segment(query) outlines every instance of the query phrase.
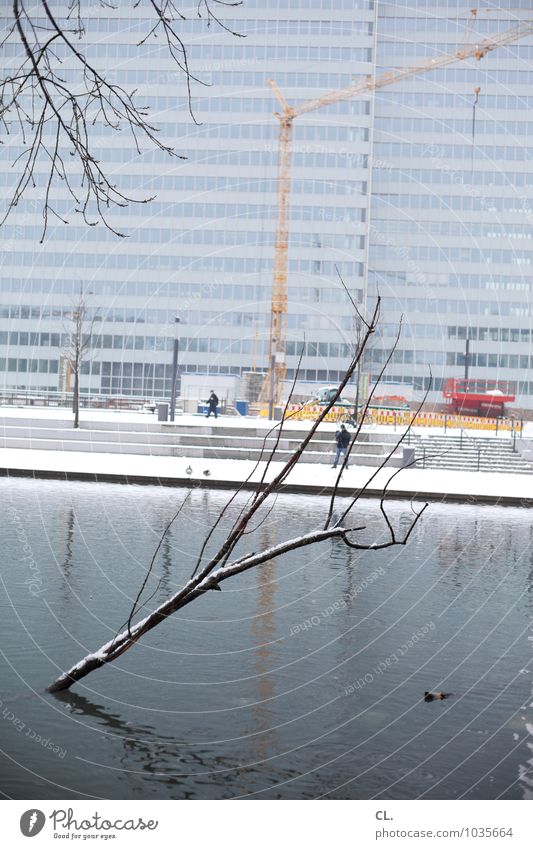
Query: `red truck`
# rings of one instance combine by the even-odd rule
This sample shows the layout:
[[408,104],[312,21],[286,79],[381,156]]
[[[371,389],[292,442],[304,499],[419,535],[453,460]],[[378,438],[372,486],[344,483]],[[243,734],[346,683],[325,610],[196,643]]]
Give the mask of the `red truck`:
[[450,412],[471,415],[498,417],[504,415],[505,403],[515,402],[514,384],[506,381],[501,381],[481,379],[462,379],[450,378],[445,381],[442,393],[450,406]]

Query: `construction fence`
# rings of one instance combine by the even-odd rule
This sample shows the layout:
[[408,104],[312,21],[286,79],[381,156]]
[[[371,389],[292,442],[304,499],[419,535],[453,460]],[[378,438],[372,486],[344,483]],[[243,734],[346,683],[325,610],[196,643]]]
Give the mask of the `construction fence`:
[[[439,427],[445,430],[452,429],[480,430],[493,432],[506,431],[521,434],[523,422],[517,419],[487,418],[473,416],[449,414],[437,412],[420,412],[416,414],[409,410],[374,409],[368,409],[365,415],[364,424],[373,425],[411,426],[418,427]],[[293,404],[288,406],[287,417],[293,420],[315,420],[325,407],[318,405],[303,405]],[[332,422],[340,422],[351,419],[350,411],[343,407],[334,406],[325,417],[325,421]]]

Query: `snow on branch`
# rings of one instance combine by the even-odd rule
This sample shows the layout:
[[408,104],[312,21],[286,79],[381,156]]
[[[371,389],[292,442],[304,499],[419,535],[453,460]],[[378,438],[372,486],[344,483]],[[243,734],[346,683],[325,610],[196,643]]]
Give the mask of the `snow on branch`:
[[[48,688],[51,693],[67,689],[96,669],[116,660],[146,633],[163,622],[174,613],[209,591],[219,591],[224,581],[298,549],[337,539],[348,547],[363,551],[375,551],[406,543],[428,504],[414,511],[410,527],[402,538],[398,538],[386,511],[385,500],[389,483],[402,470],[396,470],[383,488],[379,506],[389,533],[389,539],[381,544],[358,542],[354,536],[366,528],[354,523],[348,513],[365,492],[377,473],[372,474],[366,484],[354,494],[339,520],[332,526],[333,504],[338,487],[338,478],[327,512],[325,526],[261,550],[235,557],[235,550],[245,535],[255,532],[265,518],[251,522],[270,497],[270,509],[288,476],[300,460],[321,424],[333,407],[356,370],[379,320],[380,302],[379,297],[372,315],[365,323],[365,332],[333,397],[323,408],[296,449],[268,483],[267,473],[273,463],[284,421],[275,426],[280,429],[273,448],[266,452],[266,442],[272,431],[268,432],[264,438],[261,457],[266,456],[265,469],[251,496],[241,510],[218,550],[203,561],[208,544],[230,505],[243,487],[238,488],[218,516],[202,544],[196,566],[189,580],[175,593],[150,613],[134,623],[133,619],[154,563],[156,554],[169,527],[179,515],[185,502],[182,503],[168,524],[155,552],[140,590],[137,594],[124,630],[95,652],[88,655],[56,679]],[[404,435],[391,449],[378,470],[382,468],[395,452]],[[360,425],[350,446],[350,451],[360,431]],[[291,399],[290,393],[285,409],[286,414]]]

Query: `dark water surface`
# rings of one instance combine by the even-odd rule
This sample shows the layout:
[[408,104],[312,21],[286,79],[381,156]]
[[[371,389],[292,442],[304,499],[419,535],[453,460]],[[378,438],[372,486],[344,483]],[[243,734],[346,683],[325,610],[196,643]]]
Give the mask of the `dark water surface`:
[[[53,697],[44,691],[55,675],[112,637],[125,621],[160,534],[186,490],[145,487],[3,479],[0,483],[2,506],[2,673],[0,717],[3,793],[12,798],[474,798],[530,798],[533,794],[533,723],[531,667],[533,560],[531,513],[527,509],[432,504],[405,548],[362,554],[335,542],[296,552],[224,584],[223,592],[210,592],[150,633],[118,662],[87,677],[69,693]],[[205,529],[229,496],[227,492],[195,490],[158,556],[145,596],[155,593],[150,606],[167,597],[191,571]],[[327,500],[321,497],[280,496],[273,511],[241,550],[252,551],[321,524]],[[366,540],[385,538],[377,501],[362,501],[356,523],[367,525]],[[392,502],[389,510],[396,528],[407,528],[411,513],[407,503]],[[427,688],[453,692],[451,699],[427,704],[421,698]]]

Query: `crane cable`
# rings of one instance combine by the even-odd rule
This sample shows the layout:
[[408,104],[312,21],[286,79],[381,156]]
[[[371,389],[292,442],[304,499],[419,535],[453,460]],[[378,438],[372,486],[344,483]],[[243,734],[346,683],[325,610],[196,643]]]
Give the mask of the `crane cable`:
[[475,140],[475,133],[476,111],[476,106],[478,102],[480,92],[480,88],[479,86],[474,89],[475,98],[473,102],[472,119],[472,158],[471,169],[473,173],[474,167]]

